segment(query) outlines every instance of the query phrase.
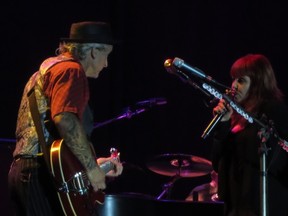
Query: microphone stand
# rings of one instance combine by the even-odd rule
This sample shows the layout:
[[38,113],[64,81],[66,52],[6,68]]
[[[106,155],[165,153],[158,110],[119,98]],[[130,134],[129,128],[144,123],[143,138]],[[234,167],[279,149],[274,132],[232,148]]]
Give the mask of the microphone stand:
[[137,102],[134,106],[133,108],[129,107],[125,108],[123,113],[116,117],[100,123],[94,123],[93,128],[93,129],[98,128],[113,122],[119,120],[126,118],[129,119],[133,117],[135,115],[137,115],[152,108],[154,106],[165,105],[167,102],[165,98],[150,98],[150,99],[143,101]]
[[[183,81],[183,78],[187,79],[188,83],[193,85],[197,89],[199,89],[207,95],[209,91],[209,93],[215,97],[219,99],[224,99],[230,106],[250,123],[256,122],[260,127],[258,134],[261,140],[261,146],[259,147],[260,159],[260,216],[268,216],[267,209],[268,204],[267,201],[267,175],[266,160],[267,154],[269,149],[267,148],[266,144],[272,133],[277,140],[278,138],[278,143],[284,150],[288,152],[288,142],[280,138],[274,128],[270,125],[266,125],[259,120],[253,117],[231,99],[225,94],[223,94],[213,87],[202,81],[202,90],[198,85],[191,81],[189,76],[179,70],[172,72],[179,76]],[[222,117],[221,115],[216,118],[212,120],[212,121],[208,126],[202,136],[203,138],[207,137],[211,131]],[[196,70],[195,68],[192,70]]]
[[261,215],[264,216],[268,215],[267,210],[267,175],[266,160],[267,154],[269,149],[268,149],[266,144],[268,140],[270,137],[270,132],[272,131],[267,131],[267,129],[263,128],[258,132],[258,134],[261,140],[261,146],[259,147],[260,159],[260,207]]
[[133,116],[141,113],[147,110],[145,108],[141,108],[137,109],[134,111],[132,111],[130,107],[127,107],[123,113],[116,117],[100,123],[95,123],[93,127],[93,129],[98,128],[111,123],[115,121],[120,120],[125,118],[129,119],[133,117]]
[[197,84],[197,83],[190,79],[190,77],[181,71],[179,70],[173,70],[173,74],[177,75],[182,81],[189,84],[195,88],[195,89],[200,91],[204,94],[209,97],[211,97],[211,95]]

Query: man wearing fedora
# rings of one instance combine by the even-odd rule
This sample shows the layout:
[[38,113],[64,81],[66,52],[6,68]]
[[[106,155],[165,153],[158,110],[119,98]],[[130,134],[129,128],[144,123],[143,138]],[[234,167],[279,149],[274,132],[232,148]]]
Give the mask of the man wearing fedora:
[[[85,171],[77,173],[77,178],[74,183],[82,183],[83,179],[88,181],[89,188],[96,193],[106,188],[105,176],[118,176],[122,173],[123,167],[120,161],[114,157],[102,158],[97,159],[92,145],[89,138],[93,128],[93,117],[88,105],[89,95],[88,77],[97,78],[102,69],[108,66],[108,57],[112,50],[115,42],[109,23],[85,21],[72,24],[69,38],[62,38],[57,51],[57,55],[44,60],[37,72],[33,74],[25,86],[18,114],[16,132],[16,145],[13,155],[13,161],[8,176],[8,180],[11,198],[17,215],[69,215],[70,211],[78,215],[74,197],[67,194],[68,200],[62,200],[63,193],[69,191],[69,182],[62,182],[61,192],[56,186],[58,182],[50,181],[49,171],[56,175],[56,168],[62,176],[66,167],[71,167],[74,163],[68,164],[64,163],[53,167],[55,157],[62,160],[62,154],[70,152]],[[39,132],[32,110],[30,112],[29,102],[32,90],[34,91],[39,111],[45,144],[53,147],[49,151],[50,164],[47,164],[47,153],[43,150],[47,147],[42,145]],[[100,164],[109,162],[112,168],[107,170],[102,169]],[[90,208],[91,215],[96,214]]]

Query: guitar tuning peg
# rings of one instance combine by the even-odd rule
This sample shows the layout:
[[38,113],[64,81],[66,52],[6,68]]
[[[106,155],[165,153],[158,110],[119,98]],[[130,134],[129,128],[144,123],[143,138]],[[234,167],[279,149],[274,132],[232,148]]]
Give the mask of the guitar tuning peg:
[[116,148],[110,148],[110,152],[111,154],[117,152]]

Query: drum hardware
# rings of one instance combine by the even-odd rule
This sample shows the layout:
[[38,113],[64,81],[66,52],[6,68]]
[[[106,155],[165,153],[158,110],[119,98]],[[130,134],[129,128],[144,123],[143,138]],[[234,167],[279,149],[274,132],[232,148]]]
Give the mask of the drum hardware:
[[166,198],[169,198],[171,190],[175,182],[179,179],[183,177],[196,177],[205,175],[209,173],[213,170],[212,167],[212,163],[207,159],[192,155],[182,154],[164,154],[156,156],[146,164],[149,170],[161,175],[168,176],[172,177],[171,181],[163,185],[163,190],[157,198],[158,200],[163,198],[166,194]]
[[169,199],[170,197],[170,193],[173,186],[176,181],[177,180],[182,177],[178,176],[180,175],[175,175],[170,182],[166,183],[162,186],[163,190],[157,198],[157,200],[158,200],[162,199],[165,194],[167,196],[165,197]]

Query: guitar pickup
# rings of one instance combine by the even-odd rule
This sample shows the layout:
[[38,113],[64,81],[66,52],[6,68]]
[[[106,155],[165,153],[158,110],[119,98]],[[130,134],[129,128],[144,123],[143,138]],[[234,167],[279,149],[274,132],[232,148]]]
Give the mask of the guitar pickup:
[[74,174],[74,176],[67,181],[62,183],[61,187],[58,190],[61,192],[67,193],[71,192],[76,193],[82,195],[86,194],[88,190],[87,179],[85,182],[86,176],[86,175],[81,172],[78,172]]

